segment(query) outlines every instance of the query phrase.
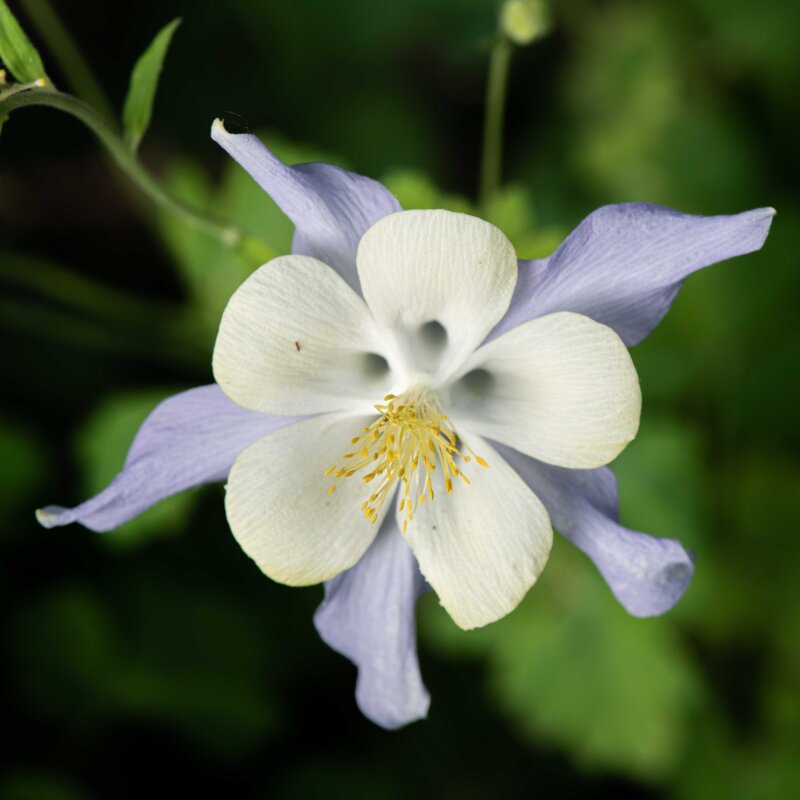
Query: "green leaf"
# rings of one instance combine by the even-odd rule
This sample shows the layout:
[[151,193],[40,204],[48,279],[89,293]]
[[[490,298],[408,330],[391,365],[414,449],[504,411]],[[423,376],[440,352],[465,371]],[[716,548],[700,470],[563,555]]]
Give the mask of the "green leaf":
[[50,724],[67,723],[101,732],[106,725],[124,724],[129,719],[150,721],[173,732],[204,755],[235,756],[256,750],[276,727],[280,712],[280,699],[272,688],[272,669],[268,654],[277,650],[276,642],[261,624],[260,614],[237,593],[228,594],[196,577],[187,580],[186,571],[130,560],[103,592],[78,585],[57,585],[16,606],[9,624],[7,669],[25,704]]
[[551,226],[545,227],[541,226],[536,218],[530,193],[524,186],[508,185],[499,188],[490,199],[484,216],[487,220],[501,229],[513,244],[518,257],[524,259],[541,258],[549,255],[555,251],[567,232],[564,228]]
[[8,67],[15,78],[22,83],[28,83],[43,79],[49,82],[42,62],[37,50],[27,37],[4,0],[0,0],[0,58]]
[[[564,229],[551,226],[543,227],[537,224],[530,193],[522,187],[513,185],[500,188],[492,198],[485,215],[487,220],[501,229],[513,244],[520,258],[537,258],[549,255],[557,248],[566,233]],[[480,212],[463,196],[442,191],[425,173],[417,170],[400,169],[391,171],[384,175],[381,182],[395,195],[404,209],[442,209],[475,215]]]
[[[202,347],[211,352],[221,316],[229,298],[254,269],[279,253],[269,254],[264,257],[244,259],[207,233],[187,225],[181,220],[163,211],[158,218],[164,242],[177,267],[180,276],[187,290],[190,304],[190,314],[198,321],[202,339]],[[229,197],[225,197],[225,191],[216,189],[203,169],[191,160],[180,158],[170,164],[164,174],[164,182],[175,195],[201,209],[211,209],[215,201],[226,208],[229,217],[240,223],[240,219],[228,207]],[[269,198],[231,158],[232,167],[241,172],[254,189],[246,187],[255,209],[263,210]]]
[[392,171],[383,176],[382,182],[397,198],[404,209],[444,209],[473,215],[476,211],[467,199],[459,195],[443,193],[423,171],[403,169]]
[[461,632],[443,611],[430,603],[421,604],[420,633],[427,645],[459,659],[483,656],[487,663],[488,691],[518,731],[539,746],[558,744],[582,767],[617,770],[651,782],[665,779],[680,761],[689,729],[687,724],[704,688],[670,618],[638,619],[628,615],[617,603],[591,563],[565,541],[557,540],[546,571],[519,607],[503,619],[481,630]]
[[[206,210],[224,207],[226,217],[234,221],[267,245],[256,248],[244,248],[238,253],[166,212],[160,215],[159,220],[162,236],[187,289],[191,304],[191,313],[201,324],[207,336],[206,345],[210,353],[218,328],[221,315],[231,295],[256,268],[273,258],[291,252],[293,226],[274,202],[233,159],[225,158],[221,180],[218,186],[214,185],[203,167],[188,159],[174,159],[165,172],[164,182],[173,194],[195,207]],[[293,142],[271,132],[256,133],[277,156],[287,163],[322,161],[346,166],[339,159],[312,146]]]
[[147,49],[137,62],[132,72],[130,85],[123,109],[123,120],[126,142],[132,151],[136,150],[149,125],[152,113],[152,108],[163,63],[173,35],[182,19],[176,18],[159,32]]

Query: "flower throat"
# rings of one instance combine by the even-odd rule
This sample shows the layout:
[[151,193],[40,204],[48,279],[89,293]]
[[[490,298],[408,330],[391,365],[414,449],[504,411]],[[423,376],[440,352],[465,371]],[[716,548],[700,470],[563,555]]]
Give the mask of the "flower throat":
[[[466,483],[471,483],[455,461],[460,457],[466,464],[473,459],[481,466],[488,467],[487,462],[462,443],[462,448],[472,455],[467,455],[459,449],[457,437],[446,416],[442,414],[434,393],[420,387],[413,387],[400,396],[386,395],[383,404],[374,405],[380,416],[351,441],[353,448],[323,474],[339,479],[347,478],[366,470],[361,479],[368,484],[377,479],[381,480],[376,489],[362,505],[360,510],[373,525],[378,520],[378,512],[397,481],[403,483],[397,510],[404,513],[403,530],[404,534],[418,506],[435,499],[432,477],[438,466],[443,471],[445,491],[453,492],[453,478],[458,477]],[[327,492],[333,494],[338,484],[334,483]]]

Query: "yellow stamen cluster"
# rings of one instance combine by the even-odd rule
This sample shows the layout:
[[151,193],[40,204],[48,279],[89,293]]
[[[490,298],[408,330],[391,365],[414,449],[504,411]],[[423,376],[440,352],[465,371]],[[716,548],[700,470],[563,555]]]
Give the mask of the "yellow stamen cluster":
[[[443,473],[445,490],[450,494],[453,489],[453,478],[458,477],[466,483],[471,483],[456,462],[459,457],[466,464],[474,458],[479,465],[488,468],[488,463],[462,444],[462,448],[472,455],[467,455],[459,449],[457,437],[446,416],[441,414],[434,394],[422,388],[412,388],[399,397],[391,394],[384,397],[384,403],[374,405],[380,416],[351,441],[353,448],[323,474],[337,479],[348,478],[367,469],[360,477],[367,484],[378,478],[381,482],[361,507],[361,512],[374,524],[377,520],[379,511],[398,479],[402,484],[397,510],[404,513],[403,532],[405,533],[417,507],[435,498],[432,477],[438,464]],[[338,484],[334,483],[327,492],[333,494]]]

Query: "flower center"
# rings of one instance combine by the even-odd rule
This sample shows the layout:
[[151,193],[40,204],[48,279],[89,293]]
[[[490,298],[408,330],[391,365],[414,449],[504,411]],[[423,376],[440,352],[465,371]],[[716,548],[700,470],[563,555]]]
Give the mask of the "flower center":
[[[431,477],[439,466],[443,473],[445,490],[450,494],[453,489],[453,477],[459,477],[468,485],[469,480],[457,464],[457,458],[468,464],[473,457],[480,466],[488,467],[488,463],[461,442],[461,450],[455,432],[441,412],[435,393],[422,387],[413,387],[399,396],[385,395],[383,404],[374,405],[380,416],[351,441],[352,449],[323,474],[338,480],[361,473],[361,479],[368,484],[377,478],[380,484],[361,506],[361,512],[374,524],[378,518],[378,512],[398,480],[403,484],[397,510],[404,513],[403,529],[405,533],[417,507],[425,502],[426,497],[432,502],[435,496]],[[334,483],[327,492],[333,494],[338,484]]]

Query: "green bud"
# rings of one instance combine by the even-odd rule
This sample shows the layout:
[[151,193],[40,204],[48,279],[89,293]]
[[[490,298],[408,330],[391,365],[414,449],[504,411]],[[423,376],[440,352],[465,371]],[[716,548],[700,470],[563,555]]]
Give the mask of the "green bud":
[[548,4],[546,0],[506,0],[502,7],[500,15],[500,27],[504,34],[516,45],[525,46],[546,35],[550,28],[550,17]]

